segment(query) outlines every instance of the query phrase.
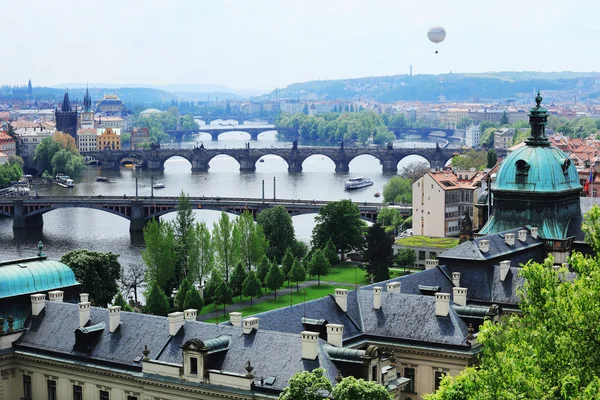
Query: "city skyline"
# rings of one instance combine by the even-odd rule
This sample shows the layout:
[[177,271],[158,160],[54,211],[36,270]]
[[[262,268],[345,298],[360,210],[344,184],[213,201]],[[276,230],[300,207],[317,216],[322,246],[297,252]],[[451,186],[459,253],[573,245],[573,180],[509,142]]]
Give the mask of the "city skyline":
[[[154,1],[107,2],[94,4],[63,1],[57,4],[38,1],[5,4],[5,32],[19,32],[14,40],[7,41],[6,46],[9,61],[3,67],[3,82],[10,84],[22,84],[31,78],[35,85],[53,86],[66,82],[109,82],[115,84],[163,85],[174,84],[207,84],[222,85],[238,90],[265,92],[297,82],[324,79],[337,79],[406,74],[412,64],[414,73],[479,72],[513,70],[566,71],[592,71],[597,68],[599,57],[593,52],[594,34],[598,32],[592,17],[600,6],[583,0],[583,7],[556,1],[529,4],[507,0],[502,7],[465,0],[450,2],[432,0],[409,4],[383,1],[366,4],[356,1],[331,1],[325,5],[309,1],[282,4],[271,0],[245,2],[224,1],[218,3],[179,1],[173,6]],[[448,33],[446,40],[437,46],[427,40],[426,30],[435,25],[443,25]],[[33,44],[33,51],[23,51],[23,43]],[[554,29],[566,23],[570,29]]]

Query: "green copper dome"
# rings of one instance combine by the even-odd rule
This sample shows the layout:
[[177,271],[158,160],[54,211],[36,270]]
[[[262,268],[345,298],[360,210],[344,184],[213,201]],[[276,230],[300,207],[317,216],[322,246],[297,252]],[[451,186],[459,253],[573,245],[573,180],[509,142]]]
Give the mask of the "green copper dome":
[[76,285],[79,285],[71,268],[64,264],[57,261],[41,258],[33,260],[18,260],[5,262],[0,264],[0,299],[10,297],[49,291]]
[[538,227],[540,236],[546,239],[565,239],[574,235],[581,225],[580,195],[582,188],[579,182],[578,172],[566,154],[559,149],[552,146],[545,134],[545,127],[548,117],[547,110],[540,105],[542,99],[539,93],[536,98],[536,106],[531,109],[529,115],[529,122],[531,126],[531,135],[525,142],[525,146],[514,151],[503,160],[492,185],[492,215],[485,225],[480,231],[478,235],[489,235],[524,226]]
[[574,190],[581,191],[577,170],[565,153],[559,149],[551,146],[531,146],[527,145],[516,150],[504,159],[496,175],[496,179],[492,187],[492,191],[512,191],[546,193],[554,193]]

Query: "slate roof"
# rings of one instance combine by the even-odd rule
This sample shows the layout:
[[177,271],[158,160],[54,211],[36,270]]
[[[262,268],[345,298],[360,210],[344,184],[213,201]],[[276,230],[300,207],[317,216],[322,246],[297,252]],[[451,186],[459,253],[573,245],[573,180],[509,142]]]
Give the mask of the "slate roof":
[[75,357],[79,360],[93,360],[94,364],[106,364],[112,367],[121,367],[134,371],[141,371],[142,363],[136,363],[135,359],[142,356],[142,350],[146,344],[150,351],[149,358],[182,365],[183,359],[181,346],[189,339],[199,339],[205,342],[224,335],[230,339],[228,349],[220,349],[209,355],[208,369],[220,369],[224,371],[245,374],[244,365],[249,358],[254,368],[253,374],[258,378],[276,377],[275,384],[269,388],[282,390],[296,372],[323,367],[331,381],[335,382],[337,370],[324,348],[327,343],[319,339],[319,355],[315,361],[303,360],[301,339],[298,333],[287,333],[264,330],[259,325],[259,330],[244,336],[242,328],[194,321],[185,321],[184,325],[174,337],[169,336],[169,327],[168,318],[137,313],[121,312],[121,324],[113,334],[108,331],[109,315],[106,309],[92,307],[89,325],[106,324],[106,328],[98,332],[99,337],[89,353],[75,350],[75,331],[79,326],[79,310],[76,304],[53,302],[46,301],[45,308],[39,316],[30,318],[29,328],[15,347],[20,350],[32,352],[40,351],[44,353],[51,352],[60,356]]
[[[465,242],[445,251],[438,256],[439,260],[448,259],[473,260],[489,260],[493,258],[505,256],[527,249],[543,246],[543,240],[539,237],[534,239],[528,231],[526,241],[522,243],[518,238],[518,230],[528,229],[525,227],[518,227],[520,228],[511,229],[500,233],[483,236]],[[516,237],[514,245],[510,246],[506,244],[504,238],[506,233],[514,233]],[[482,240],[489,240],[489,251],[484,253],[479,250],[479,242]]]
[[302,324],[301,317],[319,319],[326,319],[328,323],[340,324],[344,325],[343,339],[347,339],[361,334],[360,326],[356,326],[360,319],[357,307],[355,291],[349,291],[348,301],[349,309],[352,308],[352,313],[344,313],[336,303],[333,296],[327,296],[304,303],[266,312],[256,315],[260,318],[259,329],[263,329],[293,333],[298,333],[304,330],[312,330],[307,328]]

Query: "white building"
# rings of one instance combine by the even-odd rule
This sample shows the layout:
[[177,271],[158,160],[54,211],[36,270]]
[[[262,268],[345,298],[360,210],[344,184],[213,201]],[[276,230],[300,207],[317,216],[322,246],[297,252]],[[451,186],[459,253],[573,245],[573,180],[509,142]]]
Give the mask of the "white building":
[[56,129],[50,129],[38,123],[34,123],[26,121],[13,121],[11,124],[15,130],[16,135],[21,140],[22,146],[21,157],[30,161],[32,161],[35,154],[35,150],[44,138],[52,137],[52,136]]
[[288,102],[282,101],[280,104],[281,111],[287,114],[292,114],[301,113],[303,110],[303,104],[299,102]]
[[468,171],[453,172],[449,170],[434,172],[429,172],[413,183],[413,199],[412,203],[413,213],[413,234],[419,236],[430,236],[435,237],[458,236],[460,232],[460,225],[466,211],[473,222],[473,228],[477,227],[476,213],[474,213],[474,206],[477,200],[477,189],[485,174],[474,170]]
[[97,138],[98,134],[96,129],[91,129],[80,129],[77,134],[77,147],[80,152],[94,151],[98,151],[97,142]]
[[504,129],[499,129],[494,132],[494,148],[499,149],[507,149],[513,145],[514,129],[502,128]]
[[480,138],[481,136],[480,125],[474,125],[474,124],[469,126],[466,130],[465,139],[465,143],[467,147],[474,147],[476,148],[480,146]]
[[121,131],[127,131],[127,120],[123,118],[119,117],[109,116],[104,116],[102,117],[97,117],[95,121],[96,122],[95,126],[98,128],[113,128],[113,130],[117,129]]

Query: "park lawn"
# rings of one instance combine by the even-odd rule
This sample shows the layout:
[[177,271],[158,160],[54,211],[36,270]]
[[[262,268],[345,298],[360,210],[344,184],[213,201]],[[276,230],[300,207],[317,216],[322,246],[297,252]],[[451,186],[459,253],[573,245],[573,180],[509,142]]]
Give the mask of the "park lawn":
[[416,236],[410,236],[402,238],[396,240],[396,244],[401,246],[412,247],[424,247],[446,249],[452,248],[458,245],[460,239],[456,238],[444,237],[440,238],[438,237]]
[[[352,285],[357,284],[361,286],[370,284],[370,281],[365,276],[365,271],[359,268],[356,263],[338,263],[330,268],[329,274],[321,276],[321,282],[333,282],[346,283]],[[316,276],[310,278],[316,280]]]
[[[290,289],[279,289],[277,295],[277,299],[271,299],[261,302],[256,303],[251,307],[235,310],[238,312],[242,312],[243,317],[245,317],[264,312],[285,307],[290,305]],[[316,285],[307,287],[297,292],[295,288],[293,289],[292,300],[292,304],[298,304],[307,301],[323,297],[330,294],[333,294],[336,288],[344,288],[351,290],[355,288],[349,286],[345,286],[321,284],[321,286]],[[222,307],[221,309],[221,314],[219,317],[219,322],[222,322],[228,318],[222,316]],[[215,317],[205,321],[209,323],[214,323],[217,321]],[[212,312],[215,312],[213,308]]]
[[[198,313],[198,315],[210,314],[215,312],[215,305],[212,303],[202,308],[201,312]],[[233,304],[239,304],[240,302],[249,301],[251,297],[242,296],[242,297],[241,301],[239,295],[233,297]],[[263,289],[263,295],[272,293],[274,291],[264,288],[263,286],[262,291]],[[219,306],[221,309],[222,311],[222,306]]]

